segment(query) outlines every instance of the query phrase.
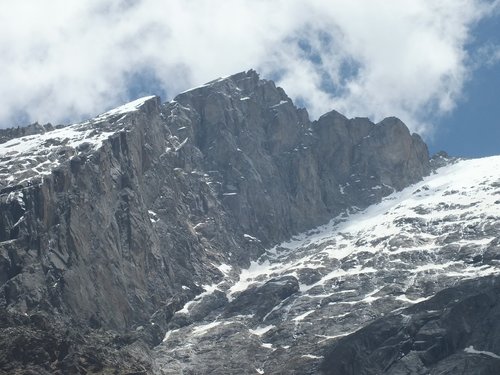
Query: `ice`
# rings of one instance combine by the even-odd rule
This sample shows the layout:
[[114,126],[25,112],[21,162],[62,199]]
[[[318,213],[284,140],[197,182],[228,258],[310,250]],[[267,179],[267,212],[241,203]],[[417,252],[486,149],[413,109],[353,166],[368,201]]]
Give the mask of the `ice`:
[[432,264],[427,264],[420,266],[414,268],[410,270],[410,272],[415,273],[426,272],[431,271],[444,270],[454,265],[461,264],[461,262],[445,262],[447,263],[439,264],[440,263]]
[[15,228],[16,227],[25,220],[25,216],[24,215],[20,217],[17,222],[13,225],[12,224],[12,228]]
[[382,288],[379,288],[365,295],[361,302],[370,304],[375,301],[379,299],[379,297],[377,297],[373,296],[382,290]]
[[361,274],[374,273],[378,271],[372,267],[365,267],[358,265],[348,270],[338,269],[333,271],[329,273],[316,283],[302,287],[300,292],[305,292],[319,285],[323,285],[327,281],[331,280],[335,278],[340,278],[346,276],[359,275]]
[[[103,141],[115,132],[104,131],[96,132],[80,124],[73,125],[34,136],[29,136],[13,139],[0,145],[0,158],[6,158],[6,160],[0,162],[0,168],[9,171],[6,173],[0,173],[0,181],[7,177],[12,177],[9,182],[21,183],[32,177],[34,171],[41,175],[51,173],[52,170],[60,164],[58,159],[50,160],[51,156],[56,155],[59,150],[63,149],[72,156],[78,154],[77,148],[81,145],[85,143],[89,144],[90,148],[95,150],[101,146]],[[11,154],[15,151],[15,155]]]
[[22,209],[25,209],[25,204],[23,199],[24,197],[24,193],[21,191],[13,191],[8,194],[6,201],[8,204],[14,201],[17,201],[19,205]]
[[347,246],[343,248],[339,248],[338,246],[328,246],[321,252],[327,254],[328,254],[330,258],[340,259],[339,260],[344,258],[351,254],[355,249]]

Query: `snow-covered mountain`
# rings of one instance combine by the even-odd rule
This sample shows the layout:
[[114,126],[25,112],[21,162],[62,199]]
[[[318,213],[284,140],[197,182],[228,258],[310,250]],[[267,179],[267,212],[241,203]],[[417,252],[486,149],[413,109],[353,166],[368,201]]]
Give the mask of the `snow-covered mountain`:
[[173,101],[161,104],[158,97],[145,97],[76,125],[58,126],[34,124],[25,128],[0,130],[0,373],[71,373],[242,374],[357,374],[498,373],[500,296],[497,272],[499,256],[500,159],[456,160],[440,157],[430,160],[425,143],[396,118],[387,118],[376,125],[365,118],[348,119],[334,110],[311,122],[306,111],[296,107],[282,89],[248,70],[179,94]]
[[[120,131],[125,131],[121,122],[129,113],[138,111],[146,102],[158,100],[155,96],[148,96],[123,105],[82,123],[63,126],[56,128],[39,126],[37,133],[13,138],[0,143],[0,189],[8,186],[25,184],[44,175],[51,174],[53,170],[70,159],[90,150],[98,150],[104,141]],[[112,125],[108,123],[112,120]]]

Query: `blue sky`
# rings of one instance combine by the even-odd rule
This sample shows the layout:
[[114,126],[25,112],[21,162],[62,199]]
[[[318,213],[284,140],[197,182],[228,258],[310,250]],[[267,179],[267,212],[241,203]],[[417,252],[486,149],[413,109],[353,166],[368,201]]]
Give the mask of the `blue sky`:
[[499,154],[500,110],[497,104],[500,82],[500,0],[231,0],[52,0],[48,2],[25,0],[21,2],[1,2],[0,8],[0,128],[34,122],[69,123],[86,119],[142,95],[159,94],[165,100],[171,100],[177,93],[217,78],[253,68],[264,78],[274,79],[296,103],[307,108],[312,119],[334,108],[349,117],[367,117],[377,122],[388,116],[397,116],[426,140],[432,153],[443,149],[453,155],[471,157]]
[[[450,155],[468,157],[479,157],[500,154],[500,60],[490,64],[482,65],[474,72],[464,88],[464,96],[458,103],[456,109],[447,116],[437,119],[438,126],[434,137],[427,141],[430,151],[435,152],[442,150],[447,151]],[[467,47],[473,55],[478,49],[485,45],[500,46],[500,17],[496,16],[484,20],[478,24],[473,33],[476,40]]]

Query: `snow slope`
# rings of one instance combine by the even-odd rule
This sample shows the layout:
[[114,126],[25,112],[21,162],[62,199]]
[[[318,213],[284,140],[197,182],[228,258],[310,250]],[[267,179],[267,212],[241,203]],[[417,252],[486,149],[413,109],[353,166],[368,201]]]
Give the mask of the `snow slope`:
[[155,96],[148,96],[136,100],[102,114],[89,121],[70,125],[41,134],[31,135],[12,139],[0,145],[0,188],[16,184],[23,184],[38,176],[49,174],[65,160],[80,153],[98,149],[107,138],[123,128],[122,119],[129,113],[138,111],[140,107]]
[[[488,235],[487,227],[496,224],[500,211],[500,156],[481,159],[465,160],[441,169],[435,174],[426,178],[422,182],[387,197],[380,203],[355,214],[333,219],[329,224],[298,236],[271,249],[248,269],[242,271],[240,278],[230,289],[229,296],[245,289],[257,280],[284,275],[298,275],[298,271],[305,269],[320,269],[325,271],[325,265],[335,260],[355,263],[355,267],[341,267],[323,273],[319,280],[311,284],[301,284],[301,291],[307,292],[328,286],[330,279],[361,273],[373,273],[390,269],[403,269],[418,278],[425,276],[476,277],[500,271],[495,265],[472,266],[462,260],[436,256],[444,244],[453,244],[461,248],[475,248],[473,255],[480,255],[496,237]],[[374,264],[373,259],[380,256],[386,258],[387,262]],[[368,254],[369,262],[363,262]]]
[[[218,341],[238,340],[233,330],[238,329],[241,340],[258,340],[261,344],[260,350],[248,345],[249,355],[265,354],[267,363],[255,363],[260,374],[277,368],[283,351],[295,358],[302,357],[317,363],[321,360],[322,350],[334,340],[352,333],[375,319],[431,297],[440,290],[453,285],[460,280],[500,273],[500,268],[495,253],[500,233],[500,156],[480,159],[460,161],[442,168],[421,182],[387,197],[380,203],[358,212],[339,216],[326,225],[298,236],[269,250],[231,282],[225,281],[211,287],[202,297],[188,303],[178,315],[187,315],[210,294],[218,290],[225,294],[230,304],[241,294],[274,279],[292,276],[299,281],[299,290],[276,305],[260,320],[242,311],[240,315],[224,319],[224,309],[215,311],[204,319],[167,334],[160,355],[168,365],[184,357],[203,358],[209,352],[216,356],[225,356],[216,346]],[[212,342],[211,346],[203,346],[204,338]],[[199,346],[202,355],[192,348]],[[176,350],[166,355],[165,351]]]

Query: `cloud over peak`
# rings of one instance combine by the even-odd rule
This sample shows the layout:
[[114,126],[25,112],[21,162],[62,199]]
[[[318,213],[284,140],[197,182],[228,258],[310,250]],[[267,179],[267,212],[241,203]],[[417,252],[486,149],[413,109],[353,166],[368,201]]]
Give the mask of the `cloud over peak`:
[[[59,123],[78,120],[96,114],[142,94],[160,94],[167,100],[177,93],[215,78],[251,68],[257,69],[263,77],[276,80],[293,99],[306,106],[313,118],[333,108],[350,116],[368,116],[376,121],[390,115],[400,116],[415,131],[430,132],[432,118],[454,109],[472,67],[466,47],[474,24],[499,7],[498,1],[462,0],[445,0],[438,2],[427,0],[329,0],[273,0],[235,0],[230,2],[219,0],[126,0],[49,1],[26,0],[22,2],[4,2],[0,7],[0,98],[0,127],[35,121]],[[492,62],[497,52],[491,50]]]

